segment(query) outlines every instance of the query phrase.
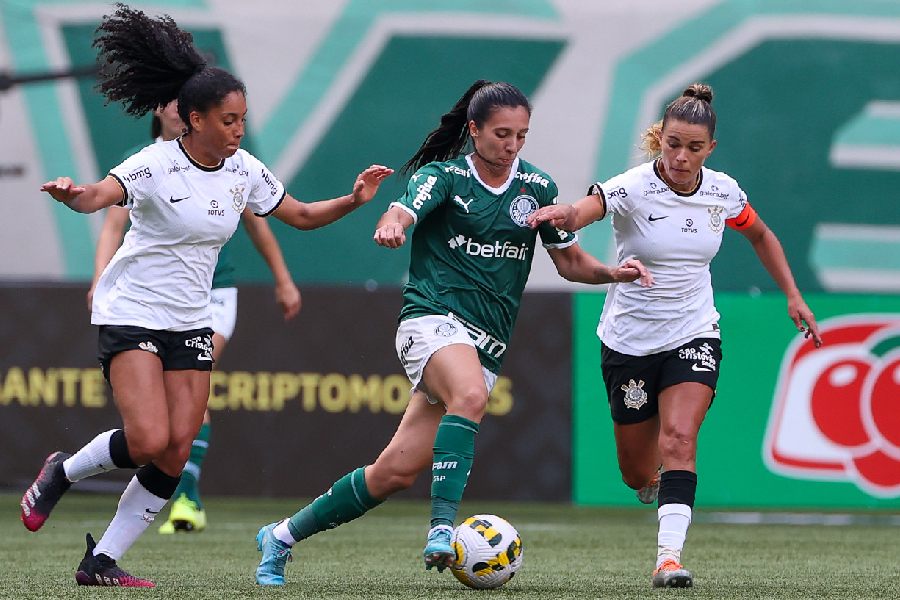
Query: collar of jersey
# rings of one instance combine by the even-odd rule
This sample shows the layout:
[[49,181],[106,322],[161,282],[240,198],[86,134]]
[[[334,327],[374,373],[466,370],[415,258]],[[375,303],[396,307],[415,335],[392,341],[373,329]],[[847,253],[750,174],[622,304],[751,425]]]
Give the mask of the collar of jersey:
[[697,183],[693,190],[689,192],[682,192],[671,188],[663,178],[658,168],[660,158],[653,161],[653,170],[655,174],[660,180],[665,185],[674,193],[679,196],[686,197],[692,196],[698,192],[703,182],[703,168],[700,170]]
[[208,172],[213,172],[221,169],[224,165],[224,159],[220,160],[219,164],[214,166],[209,166],[201,164],[192,157],[183,145],[182,137],[177,138],[179,147],[188,160],[192,164],[200,170]]
[[518,172],[519,160],[518,156],[512,163],[509,176],[506,182],[500,188],[495,188],[488,185],[482,180],[472,160],[472,154],[468,154],[465,158],[466,161],[474,178],[486,189],[495,195],[499,195],[507,191]]

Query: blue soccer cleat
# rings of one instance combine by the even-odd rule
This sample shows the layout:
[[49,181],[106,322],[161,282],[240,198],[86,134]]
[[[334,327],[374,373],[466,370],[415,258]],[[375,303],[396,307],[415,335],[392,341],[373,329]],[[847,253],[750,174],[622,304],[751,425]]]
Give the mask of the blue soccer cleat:
[[256,538],[258,549],[264,554],[256,571],[256,582],[261,585],[285,585],[284,570],[287,562],[292,560],[292,554],[291,547],[281,541],[274,536],[273,531],[277,523],[273,523],[261,528]]
[[439,525],[432,528],[428,533],[426,546],[423,553],[427,571],[436,566],[438,572],[443,572],[446,567],[450,567],[456,562],[456,553],[451,544],[451,539],[453,531],[452,527],[445,525]]

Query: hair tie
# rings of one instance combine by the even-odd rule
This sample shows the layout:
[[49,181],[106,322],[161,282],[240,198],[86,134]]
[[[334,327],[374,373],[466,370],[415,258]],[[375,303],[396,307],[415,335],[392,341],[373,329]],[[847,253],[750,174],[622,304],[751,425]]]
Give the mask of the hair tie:
[[193,74],[195,75],[201,73],[207,67],[206,63],[201,63],[196,66],[196,67]]

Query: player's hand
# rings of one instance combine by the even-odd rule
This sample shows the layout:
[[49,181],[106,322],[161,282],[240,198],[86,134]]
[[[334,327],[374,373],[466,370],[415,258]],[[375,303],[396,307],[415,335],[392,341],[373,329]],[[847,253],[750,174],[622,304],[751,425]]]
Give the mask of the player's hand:
[[375,195],[382,180],[388,176],[394,173],[394,169],[379,165],[372,165],[361,173],[358,177],[354,185],[353,192],[353,199],[355,204],[364,204],[370,201]]
[[611,269],[611,276],[615,282],[632,282],[640,278],[641,287],[652,287],[654,280],[653,276],[639,260],[633,258],[625,261],[619,266]]
[[552,226],[567,231],[573,231],[575,211],[573,206],[568,204],[552,204],[540,208],[528,216],[526,221],[530,228],[535,229],[543,222],[547,222]]
[[389,222],[377,228],[374,235],[374,241],[379,245],[389,248],[395,249],[400,247],[404,244],[406,239],[405,229],[400,222]]
[[276,301],[279,305],[282,311],[285,322],[291,321],[300,311],[302,301],[300,291],[292,281],[281,284],[276,284],[275,289],[275,293]]
[[818,325],[812,312],[802,298],[789,298],[788,303],[788,307],[789,315],[799,332],[803,332],[806,339],[812,338],[816,348],[822,347],[823,341],[819,333]]
[[76,185],[72,179],[68,177],[60,177],[53,181],[47,182],[41,186],[40,191],[48,193],[57,201],[67,204],[75,199],[79,195],[85,191],[85,187]]

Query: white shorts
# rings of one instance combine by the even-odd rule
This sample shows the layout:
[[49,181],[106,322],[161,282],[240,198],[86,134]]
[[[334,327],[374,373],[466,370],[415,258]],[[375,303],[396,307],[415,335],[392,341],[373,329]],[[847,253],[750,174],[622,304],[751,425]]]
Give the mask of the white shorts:
[[213,288],[211,291],[210,302],[210,306],[212,313],[212,328],[214,332],[224,337],[226,341],[230,339],[233,334],[235,328],[237,312],[237,296],[238,290],[234,287],[226,288]]
[[[400,360],[412,385],[410,393],[421,390],[433,405],[438,401],[430,396],[421,381],[424,369],[431,356],[443,347],[454,344],[464,344],[477,349],[471,336],[460,322],[448,315],[431,315],[404,320],[399,324],[396,337],[396,349]],[[482,366],[482,370],[488,393],[493,389],[498,376]]]

